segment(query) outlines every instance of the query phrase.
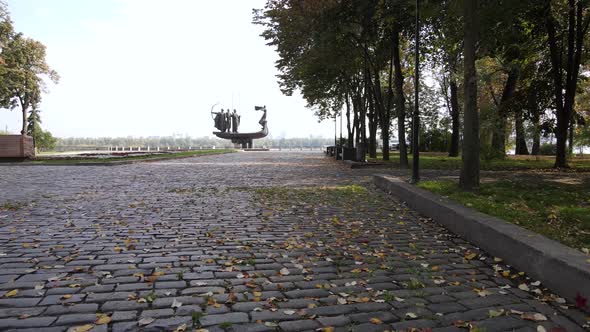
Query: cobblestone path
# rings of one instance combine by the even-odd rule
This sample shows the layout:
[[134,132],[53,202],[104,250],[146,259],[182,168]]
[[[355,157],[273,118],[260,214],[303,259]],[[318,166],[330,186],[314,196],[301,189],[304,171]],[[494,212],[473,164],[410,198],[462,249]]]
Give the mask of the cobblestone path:
[[503,265],[500,258],[490,257],[444,229],[408,210],[400,201],[376,190],[370,183],[369,171],[343,169],[319,153],[251,152],[111,167],[1,167],[0,177],[0,330],[63,331],[206,331],[381,331],[385,330],[446,331],[579,331],[586,322],[586,315],[571,308],[560,299],[546,292],[542,286]]

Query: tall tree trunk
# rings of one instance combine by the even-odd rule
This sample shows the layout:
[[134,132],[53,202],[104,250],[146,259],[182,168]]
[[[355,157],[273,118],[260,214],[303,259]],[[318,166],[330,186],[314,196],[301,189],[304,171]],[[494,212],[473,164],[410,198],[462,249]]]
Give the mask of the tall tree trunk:
[[[551,11],[551,1],[549,3],[545,21],[548,34],[548,39],[552,71],[557,123],[555,132],[557,140],[556,145],[556,151],[555,168],[568,168],[566,143],[568,138],[568,128],[572,117],[584,41],[590,22],[590,14],[583,15],[588,5],[585,1],[568,0],[567,27],[568,25],[567,43],[561,43],[561,50],[558,44],[556,30],[556,23]],[[562,63],[562,54],[566,55],[566,60],[565,73]],[[565,74],[565,88],[563,84],[564,72]]]
[[[383,144],[382,152],[383,156],[382,159],[387,162],[390,158],[390,137],[391,115],[392,106],[393,98],[393,66],[394,49],[392,47],[390,56],[388,76],[387,98],[387,102],[385,105],[382,100],[382,108],[383,106],[382,114],[380,118],[380,123],[382,134],[382,146]],[[379,87],[381,89],[380,84]],[[392,36],[393,39],[393,33]]]
[[521,110],[517,110],[515,113],[515,122],[516,136],[516,140],[515,155],[527,155],[529,154],[526,142],[524,123],[523,114]]
[[348,148],[353,148],[354,146],[354,127],[351,126],[351,116],[350,112],[351,108],[349,96],[347,93],[345,96],[346,111],[347,125],[347,132],[348,136],[347,143]]
[[[367,65],[364,78],[365,80],[365,88],[364,92],[367,103],[368,111],[369,130],[368,147],[369,158],[377,158],[377,139],[378,115],[381,111],[380,103],[379,102],[378,97],[375,92],[375,89],[372,82],[371,72],[369,66]],[[368,56],[367,52],[365,56]]]
[[353,107],[354,117],[353,121],[354,125],[355,137],[354,142],[354,146],[358,148],[358,144],[359,145],[361,140],[360,125],[360,109],[357,97],[355,95],[352,100],[353,102]]
[[450,96],[452,128],[451,139],[449,153],[449,157],[457,157],[459,154],[460,118],[459,120],[460,114],[458,98],[458,88],[456,80],[454,77],[454,73],[451,73],[449,84],[450,90]]
[[535,92],[529,94],[529,98],[528,100],[531,117],[530,121],[531,121],[533,126],[533,130],[532,145],[531,154],[536,156],[540,154],[540,141],[541,133],[540,116],[540,112],[537,101]]
[[398,123],[398,136],[400,159],[400,168],[408,168],[408,161],[406,141],[405,120],[406,113],[405,110],[405,101],[403,89],[403,76],[401,68],[400,51],[399,30],[396,28],[393,33],[392,40],[394,70],[395,101]]
[[27,131],[26,129],[27,125],[27,114],[28,106],[25,104],[21,102],[22,114],[22,126],[21,135],[26,135]]
[[370,158],[377,158],[377,141],[376,134],[377,136],[378,118],[378,114],[374,100],[371,94],[367,90],[368,106],[369,110],[368,114],[369,126],[369,154]]
[[465,87],[464,100],[464,134],[462,160],[462,165],[460,177],[460,185],[463,190],[473,190],[479,188],[479,165],[480,167],[479,152],[480,148],[479,141],[479,121],[477,101],[477,76],[475,64],[476,56],[476,45],[478,37],[477,29],[478,25],[477,20],[477,0],[464,1],[464,83]]
[[568,153],[569,155],[573,155],[574,136],[575,126],[575,122],[572,116],[572,120],[570,122],[569,132],[568,145]]
[[494,157],[499,158],[504,158],[506,155],[506,145],[508,109],[509,104],[516,89],[519,73],[518,68],[512,68],[508,73],[508,75],[498,108],[496,122],[492,137],[492,146]]

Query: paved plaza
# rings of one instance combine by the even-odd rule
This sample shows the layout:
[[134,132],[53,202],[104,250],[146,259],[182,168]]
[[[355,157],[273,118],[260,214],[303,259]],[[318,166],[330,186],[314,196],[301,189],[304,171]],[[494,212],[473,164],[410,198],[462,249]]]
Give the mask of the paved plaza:
[[0,330],[41,331],[249,331],[583,331],[587,315],[570,307],[536,282],[502,264],[501,258],[490,256],[449,233],[445,229],[409,210],[399,199],[378,191],[371,183],[373,170],[352,170],[339,165],[320,152],[247,152],[109,167],[91,166],[64,166],[0,167]]

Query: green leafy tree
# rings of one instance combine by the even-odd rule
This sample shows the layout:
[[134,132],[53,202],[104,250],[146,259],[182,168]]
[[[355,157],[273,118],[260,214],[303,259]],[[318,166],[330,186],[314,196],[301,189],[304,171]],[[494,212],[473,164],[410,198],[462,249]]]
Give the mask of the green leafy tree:
[[545,25],[547,32],[547,41],[550,55],[553,84],[555,111],[557,121],[555,131],[557,141],[555,167],[560,168],[568,167],[566,143],[568,138],[568,130],[573,119],[575,100],[583,57],[586,51],[585,43],[590,22],[589,1],[575,0],[546,0]]
[[26,134],[27,130],[27,115],[29,110],[34,106],[40,103],[42,95],[46,88],[44,79],[47,78],[57,84],[59,78],[58,74],[48,66],[45,59],[46,55],[45,47],[42,43],[26,37],[19,33],[9,40],[5,48],[3,48],[3,56],[5,63],[5,71],[2,78],[3,82],[7,85],[11,107],[20,107],[22,114],[22,127],[21,134]]

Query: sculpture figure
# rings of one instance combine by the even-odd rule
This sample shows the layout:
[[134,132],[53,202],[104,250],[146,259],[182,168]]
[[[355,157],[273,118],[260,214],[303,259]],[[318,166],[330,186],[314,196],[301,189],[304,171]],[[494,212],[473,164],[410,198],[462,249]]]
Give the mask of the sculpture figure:
[[262,125],[263,129],[263,131],[266,127],[266,123],[267,123],[266,119],[267,109],[266,111],[266,106],[261,107],[256,105],[255,110],[262,110],[263,112],[263,114],[260,120],[259,119],[259,124]]
[[266,106],[256,106],[254,110],[263,111],[263,114],[259,121],[259,123],[262,127],[260,131],[247,133],[239,133],[238,131],[240,124],[241,117],[235,109],[231,113],[229,109],[218,112],[213,112],[214,107],[218,104],[216,104],[211,107],[211,115],[213,116],[215,128],[219,130],[218,132],[213,132],[213,134],[220,138],[231,140],[233,144],[240,145],[244,148],[252,148],[253,144],[253,139],[259,139],[268,136],[268,130],[266,116],[267,113]]
[[240,120],[241,116],[237,114],[237,112],[234,108],[232,115],[231,113],[232,127],[232,132],[236,133],[238,132],[238,128],[240,124]]
[[230,132],[231,130],[231,121],[230,112],[228,108],[224,114],[225,129],[224,132]]
[[224,111],[222,108],[220,112],[212,112],[212,114],[215,114],[214,121],[214,125],[216,129],[223,132],[224,130],[224,117],[223,113]]

